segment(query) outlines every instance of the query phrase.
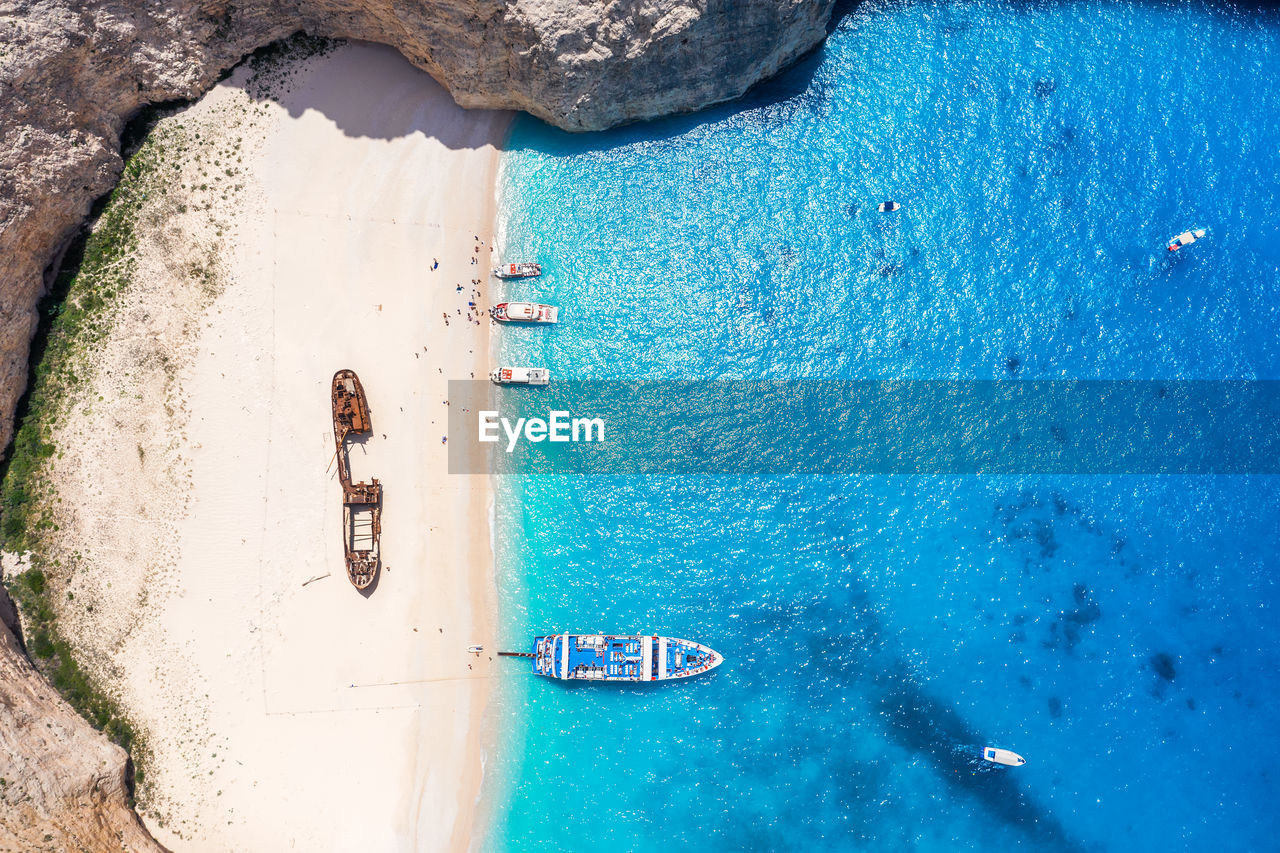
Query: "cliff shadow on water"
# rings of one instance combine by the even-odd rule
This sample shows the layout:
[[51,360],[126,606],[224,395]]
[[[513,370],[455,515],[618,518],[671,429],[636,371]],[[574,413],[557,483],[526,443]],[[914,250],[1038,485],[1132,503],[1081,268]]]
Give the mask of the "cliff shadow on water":
[[509,140],[507,151],[533,150],[553,157],[605,151],[642,142],[664,142],[681,137],[700,127],[739,119],[767,124],[783,123],[803,110],[821,116],[828,102],[829,84],[820,77],[825,43],[821,43],[775,75],[751,86],[738,98],[689,113],[623,125],[603,131],[577,133],[561,130],[527,114],[519,114],[517,122],[537,129],[537,133],[513,135]]
[[[688,113],[629,124],[590,133],[571,133],[521,113],[518,120],[538,127],[538,132],[510,139],[508,150],[518,151],[531,149],[552,156],[599,152],[643,142],[662,142],[678,138],[699,127],[741,119],[767,124],[785,122],[801,111],[820,116],[825,114],[830,99],[831,81],[823,76],[823,64],[827,46],[825,40],[775,75],[753,85],[740,97]],[[1076,0],[998,0],[993,4],[978,2],[935,3],[930,0],[888,0],[879,3],[866,0],[836,0],[826,30],[828,37],[841,29],[855,27],[857,15],[879,16],[903,7],[922,6],[934,9],[951,21],[943,25],[943,32],[956,35],[968,31],[989,6],[1026,10],[1041,7],[1061,7],[1073,5]],[[1226,2],[1219,0],[1199,0],[1198,5],[1210,10],[1280,14],[1280,0],[1245,0]],[[887,45],[885,56],[886,66],[893,65],[893,45]],[[1138,0],[1158,7],[1167,5],[1160,0]]]

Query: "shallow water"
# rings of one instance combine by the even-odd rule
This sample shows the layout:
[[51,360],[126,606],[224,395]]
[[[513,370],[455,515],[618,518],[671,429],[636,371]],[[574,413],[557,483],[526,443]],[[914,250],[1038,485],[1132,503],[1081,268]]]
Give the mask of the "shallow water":
[[[825,849],[1266,849],[1274,847],[1279,676],[1272,614],[1280,599],[1270,568],[1279,536],[1275,477],[1027,476],[996,477],[501,477],[498,545],[503,644],[521,649],[541,631],[653,631],[705,641],[729,658],[717,673],[675,686],[570,686],[535,678],[511,660],[494,711],[500,744],[486,781],[495,812],[486,845],[490,850]],[[505,254],[544,262],[544,278],[508,290],[563,305],[560,328],[501,332],[503,361],[548,365],[557,378],[949,378],[1280,379],[1279,288],[1280,24],[1256,15],[1159,4],[870,4],[843,20],[823,51],[740,103],[690,117],[581,137],[520,119],[504,162]],[[987,742],[1019,750],[1030,763],[1010,772],[975,767],[971,748]],[[1163,242],[1192,224],[1210,228],[1209,239],[1171,257]],[[873,210],[886,198],[904,204],[896,215]]]

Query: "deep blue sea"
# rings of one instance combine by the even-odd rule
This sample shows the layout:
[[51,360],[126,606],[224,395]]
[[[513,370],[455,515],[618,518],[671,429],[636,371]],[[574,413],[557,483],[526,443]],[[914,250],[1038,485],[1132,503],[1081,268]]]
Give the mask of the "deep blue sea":
[[[544,631],[656,632],[704,641],[728,657],[719,671],[674,686],[569,686],[530,675],[527,661],[506,660],[491,718],[498,742],[485,776],[491,815],[486,851],[988,850],[1255,851],[1280,849],[1279,481],[1269,476],[686,476],[576,477],[526,474],[499,477],[496,538],[503,646],[520,649]],[[1280,379],[1280,22],[1271,14],[1162,3],[871,3],[841,16],[825,48],[739,102],[687,117],[589,135],[567,135],[529,118],[517,120],[502,168],[503,255],[542,261],[546,274],[505,291],[562,305],[558,328],[500,330],[501,362],[549,366],[558,379]],[[1027,766],[1007,771],[977,767],[973,750],[988,743],[1025,754]],[[1209,228],[1209,238],[1173,256],[1163,243],[1193,224]],[[819,429],[821,424],[777,423],[780,433]],[[887,198],[904,205],[895,215],[874,210]]]

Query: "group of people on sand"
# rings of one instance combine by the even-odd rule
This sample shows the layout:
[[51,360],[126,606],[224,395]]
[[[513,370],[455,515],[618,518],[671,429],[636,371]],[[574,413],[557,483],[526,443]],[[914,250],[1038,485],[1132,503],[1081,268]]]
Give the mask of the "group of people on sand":
[[[481,315],[478,301],[481,296],[482,279],[475,278],[471,280],[471,291],[468,303],[468,310],[465,316],[466,320],[477,325],[481,325]],[[478,264],[478,256],[485,242],[475,235],[476,244],[471,262],[474,266]],[[437,271],[440,263],[437,257],[432,259],[431,271]],[[446,326],[450,325],[450,318],[447,312],[442,312],[442,318]],[[463,293],[463,286],[458,283],[455,288],[455,292]],[[456,315],[461,316],[463,312],[459,308],[455,310]],[[491,246],[488,251],[493,251]]]

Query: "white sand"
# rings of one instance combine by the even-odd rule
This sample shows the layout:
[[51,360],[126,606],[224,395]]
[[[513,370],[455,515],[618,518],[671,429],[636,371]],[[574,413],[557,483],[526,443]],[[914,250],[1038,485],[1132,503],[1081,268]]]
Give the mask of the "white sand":
[[[152,746],[143,817],[162,844],[181,851],[422,851],[468,847],[481,774],[480,723],[493,662],[464,653],[473,642],[494,651],[488,479],[446,474],[446,380],[483,376],[488,367],[488,318],[478,325],[464,318],[474,278],[488,294],[495,169],[508,115],[460,110],[436,83],[390,49],[352,44],[299,65],[288,94],[256,104],[258,152],[246,158],[221,255],[224,288],[197,319],[198,342],[178,371],[182,415],[126,417],[129,426],[154,421],[144,468],[168,446],[169,498],[152,512],[165,523],[141,524],[141,504],[158,494],[143,477],[93,492],[91,482],[122,476],[90,454],[79,462],[78,518],[97,520],[98,536],[67,537],[97,577],[113,577],[128,622],[102,653],[116,672],[116,687]],[[368,394],[375,435],[351,454],[355,479],[379,478],[384,486],[382,574],[371,596],[362,596],[346,579],[329,401],[330,378],[341,367],[356,370]],[[237,73],[191,111],[246,104],[243,73]],[[113,431],[109,405],[76,427],[80,436]],[[101,630],[87,615],[80,636]]]

